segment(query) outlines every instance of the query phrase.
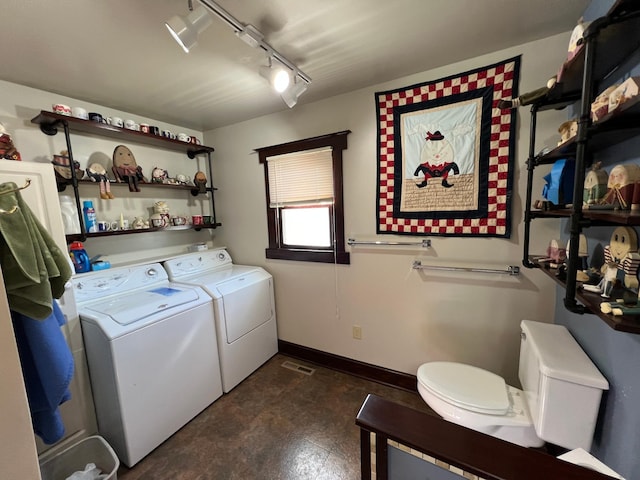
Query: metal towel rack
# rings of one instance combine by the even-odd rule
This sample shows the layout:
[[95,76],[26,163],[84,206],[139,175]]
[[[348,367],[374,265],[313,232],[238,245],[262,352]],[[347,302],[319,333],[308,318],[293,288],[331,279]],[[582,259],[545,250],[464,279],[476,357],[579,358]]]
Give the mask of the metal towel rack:
[[513,265],[508,266],[505,270],[468,267],[447,266],[427,265],[423,265],[420,260],[414,260],[412,267],[414,269],[428,269],[435,270],[456,271],[471,272],[497,274],[507,274],[513,276],[519,275],[520,271],[519,266]]
[[411,242],[389,241],[358,241],[350,237],[347,241],[348,245],[352,246],[357,245],[390,246],[420,246],[424,248],[431,248],[431,239],[424,239],[419,242]]

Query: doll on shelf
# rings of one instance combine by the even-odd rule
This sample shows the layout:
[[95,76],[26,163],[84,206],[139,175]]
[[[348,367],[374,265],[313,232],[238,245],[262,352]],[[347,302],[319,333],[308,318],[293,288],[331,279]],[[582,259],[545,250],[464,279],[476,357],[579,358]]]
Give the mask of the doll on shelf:
[[110,189],[110,181],[108,177],[105,168],[101,164],[97,163],[92,163],[86,170],[87,174],[91,181],[99,183],[100,195],[100,199],[111,199],[115,198]]
[[113,158],[113,171],[117,181],[120,182],[126,182],[129,186],[129,191],[134,192],[140,192],[138,185],[140,181],[144,182],[146,181],[142,173],[142,168],[137,165],[134,155],[129,148],[123,145],[119,145],[114,149]]
[[640,265],[640,255],[638,252],[638,239],[636,231],[632,228],[628,227],[618,227],[612,233],[610,244],[604,248],[605,263],[602,268],[603,278],[597,286],[584,285],[583,288],[589,291],[595,291],[600,293],[602,297],[609,298],[614,287],[618,279],[618,275],[622,275],[622,282],[627,289],[637,291],[638,285],[637,272]]

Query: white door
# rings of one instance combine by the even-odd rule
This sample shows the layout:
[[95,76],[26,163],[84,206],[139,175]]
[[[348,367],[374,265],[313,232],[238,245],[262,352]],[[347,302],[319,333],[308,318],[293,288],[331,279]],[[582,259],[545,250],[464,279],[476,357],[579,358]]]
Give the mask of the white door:
[[[73,354],[75,363],[75,373],[70,386],[71,399],[63,404],[60,409],[66,432],[64,439],[55,446],[64,446],[64,440],[73,437],[83,436],[97,431],[92,397],[87,374],[86,363],[78,313],[70,281],[67,290],[59,302],[62,311],[67,319],[63,332]],[[13,182],[19,187],[24,187],[30,179],[29,186],[21,190],[20,194],[32,213],[48,231],[60,249],[65,252],[67,248],[54,171],[51,164],[20,161],[0,160],[0,183]],[[39,454],[52,447],[43,443],[38,436],[37,443]]]

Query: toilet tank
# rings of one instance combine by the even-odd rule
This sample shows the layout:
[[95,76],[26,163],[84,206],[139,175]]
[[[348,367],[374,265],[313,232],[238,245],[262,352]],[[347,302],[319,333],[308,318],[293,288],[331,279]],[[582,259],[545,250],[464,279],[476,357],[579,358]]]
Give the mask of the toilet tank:
[[569,449],[582,448],[589,452],[591,445],[602,393],[609,388],[608,382],[564,326],[524,320],[521,323],[521,343],[519,367],[519,379],[526,396],[527,402],[537,435],[543,440]]

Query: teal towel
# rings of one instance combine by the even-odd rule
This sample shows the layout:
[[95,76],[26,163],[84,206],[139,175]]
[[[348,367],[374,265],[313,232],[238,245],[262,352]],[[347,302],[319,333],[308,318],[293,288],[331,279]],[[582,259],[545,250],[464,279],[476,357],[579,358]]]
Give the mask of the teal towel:
[[52,312],[52,299],[61,297],[65,289],[65,284],[72,274],[67,255],[60,250],[47,231],[40,223],[23,200],[16,184],[12,182],[0,184],[0,263],[3,273],[10,308],[28,317],[41,320],[50,316]]

